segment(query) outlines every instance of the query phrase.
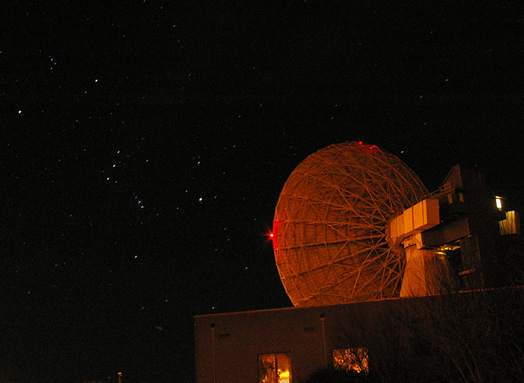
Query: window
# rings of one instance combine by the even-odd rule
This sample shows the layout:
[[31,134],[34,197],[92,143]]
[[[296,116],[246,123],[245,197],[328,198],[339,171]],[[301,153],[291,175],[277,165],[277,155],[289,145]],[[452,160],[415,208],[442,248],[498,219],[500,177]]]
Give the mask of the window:
[[333,360],[333,364],[336,368],[340,368],[348,370],[352,370],[358,372],[365,372],[365,373],[369,372],[369,357],[367,348],[349,348],[347,349],[334,349],[332,352]]
[[290,358],[286,354],[282,354],[261,354],[258,359],[259,365],[259,383],[291,383],[291,371]]

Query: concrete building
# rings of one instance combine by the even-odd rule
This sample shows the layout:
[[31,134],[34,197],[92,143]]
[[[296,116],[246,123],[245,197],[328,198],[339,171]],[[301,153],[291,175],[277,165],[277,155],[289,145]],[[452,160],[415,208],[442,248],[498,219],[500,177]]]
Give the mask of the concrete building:
[[[519,351],[524,339],[524,325],[522,321],[524,291],[521,287],[441,296],[413,298],[401,298],[341,305],[280,309],[195,316],[196,383],[298,383],[323,366],[336,366],[364,373],[372,373],[392,377],[390,381],[402,381],[398,374],[421,376],[428,374],[444,381],[461,378],[459,367],[470,365],[474,362],[481,364],[479,374],[495,373],[498,369],[514,375],[512,368],[523,368],[513,361],[523,360]],[[491,359],[490,355],[500,355],[504,360]],[[466,373],[467,381],[475,381]],[[485,363],[486,357],[491,363]]]

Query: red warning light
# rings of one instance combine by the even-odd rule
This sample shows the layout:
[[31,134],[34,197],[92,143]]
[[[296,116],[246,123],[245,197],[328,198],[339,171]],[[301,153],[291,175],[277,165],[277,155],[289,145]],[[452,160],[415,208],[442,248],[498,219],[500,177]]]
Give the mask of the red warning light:
[[374,154],[382,154],[379,147],[376,145],[371,145],[365,144],[361,141],[358,142],[358,143],[363,149],[368,151],[369,152],[374,152]]
[[278,249],[277,236],[278,228],[280,224],[280,222],[278,221],[274,221],[273,224],[273,229],[269,231],[268,235],[268,239],[272,241],[274,250],[275,249]]

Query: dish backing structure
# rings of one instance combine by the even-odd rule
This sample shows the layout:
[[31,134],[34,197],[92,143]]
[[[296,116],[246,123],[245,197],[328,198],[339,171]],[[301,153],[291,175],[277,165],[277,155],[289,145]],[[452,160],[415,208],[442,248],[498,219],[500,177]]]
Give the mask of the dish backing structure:
[[375,146],[353,142],[333,145],[315,152],[298,165],[286,182],[280,195],[275,211],[272,236],[276,263],[281,280],[293,304],[298,307],[337,304],[380,299],[399,296],[405,265],[405,256],[400,247],[390,246],[386,228],[391,219],[418,202],[429,192],[414,172],[395,156]]

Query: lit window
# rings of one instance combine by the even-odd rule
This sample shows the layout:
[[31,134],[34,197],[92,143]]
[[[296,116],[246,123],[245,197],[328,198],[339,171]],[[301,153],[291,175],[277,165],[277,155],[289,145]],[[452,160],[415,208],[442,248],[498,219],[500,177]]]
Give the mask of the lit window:
[[496,199],[496,206],[498,210],[502,210],[502,197],[497,196]]
[[259,367],[259,383],[291,383],[291,371],[290,358],[284,354],[263,354],[258,357]]
[[362,372],[369,373],[369,357],[367,348],[350,348],[348,349],[334,349],[332,353],[333,359],[333,363],[334,367],[348,370],[352,370],[359,373]]

